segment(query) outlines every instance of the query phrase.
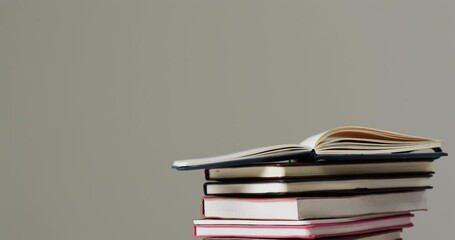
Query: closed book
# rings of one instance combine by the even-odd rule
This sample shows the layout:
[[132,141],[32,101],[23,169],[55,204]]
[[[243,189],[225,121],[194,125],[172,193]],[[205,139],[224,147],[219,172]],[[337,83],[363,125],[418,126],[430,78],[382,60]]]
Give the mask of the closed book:
[[300,195],[314,195],[318,194],[328,195],[333,194],[333,195],[358,193],[381,192],[398,191],[431,188],[430,178],[432,174],[403,174],[399,175],[378,175],[356,176],[333,177],[327,178],[296,179],[290,180],[268,180],[246,181],[212,182],[208,182],[204,184],[204,191],[206,195],[239,196],[267,196],[280,195],[285,196]]
[[[401,230],[393,230],[389,231],[384,231],[372,233],[364,234],[359,234],[347,236],[322,238],[324,240],[401,240],[400,236],[401,234]],[[204,238],[204,240],[279,240],[279,238],[220,238],[215,237],[211,238]],[[288,238],[288,240],[295,240],[299,238],[297,238]]]
[[337,161],[305,162],[286,163],[264,164],[259,164],[235,167],[215,168],[205,170],[205,175],[207,180],[217,180],[221,181],[245,179],[282,179],[320,177],[329,176],[359,175],[376,174],[390,174],[413,173],[433,173],[433,161],[429,159],[425,160],[389,161],[345,161],[341,163]]
[[269,198],[243,198],[225,197],[205,196],[202,200],[202,212],[205,218],[238,219],[280,220],[297,220],[327,218],[336,218],[372,214],[402,212],[407,212],[421,210],[426,210],[426,191],[411,191],[409,192],[371,194],[351,196],[323,197],[291,197]]
[[[393,230],[389,231],[385,231],[365,234],[360,234],[341,237],[335,237],[321,238],[324,240],[401,240],[400,236],[401,234],[401,230]],[[215,237],[211,238],[204,238],[204,240],[279,240],[279,238],[218,238]],[[295,240],[298,238],[288,238],[288,240]]]
[[339,219],[335,222],[318,223],[318,220],[298,221],[256,221],[252,222],[235,220],[201,220],[195,221],[194,228],[194,236],[199,237],[230,237],[275,238],[292,238],[313,239],[327,237],[343,236],[383,231],[396,229],[400,229],[412,226],[411,220],[412,214],[404,214],[400,215],[390,216],[375,218],[369,218],[358,220],[353,220],[339,221]]

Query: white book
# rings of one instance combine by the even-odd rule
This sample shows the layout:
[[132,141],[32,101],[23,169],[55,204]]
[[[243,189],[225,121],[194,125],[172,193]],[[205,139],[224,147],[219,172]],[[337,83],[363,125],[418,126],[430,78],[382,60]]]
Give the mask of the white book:
[[281,220],[297,220],[327,218],[336,218],[372,214],[402,212],[408,212],[422,210],[426,210],[426,191],[413,191],[409,192],[374,194],[350,196],[328,197],[295,197],[273,198],[244,198],[222,197],[213,197],[207,196],[202,199],[202,210],[205,218],[240,219]]

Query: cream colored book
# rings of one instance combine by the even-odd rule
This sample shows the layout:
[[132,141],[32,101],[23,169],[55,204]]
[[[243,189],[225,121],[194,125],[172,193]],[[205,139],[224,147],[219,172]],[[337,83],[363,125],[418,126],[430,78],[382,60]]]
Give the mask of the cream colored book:
[[172,168],[179,170],[184,170],[210,168],[218,167],[242,165],[254,163],[276,161],[294,159],[311,159],[330,158],[337,159],[358,158],[359,156],[366,159],[394,159],[437,158],[446,154],[439,151],[442,145],[442,141],[429,138],[416,136],[371,128],[355,126],[346,126],[332,129],[312,136],[307,138],[298,144],[285,144],[262,147],[247,150],[224,155],[205,158],[182,160],[174,161]]

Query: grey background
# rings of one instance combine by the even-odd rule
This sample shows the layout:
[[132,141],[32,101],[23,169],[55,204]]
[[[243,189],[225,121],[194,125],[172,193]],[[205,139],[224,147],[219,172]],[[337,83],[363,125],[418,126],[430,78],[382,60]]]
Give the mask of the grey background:
[[[310,135],[336,126],[357,124],[446,140],[445,151],[454,153],[454,92],[455,28],[454,1],[323,1],[97,1],[19,1],[1,0],[0,8],[0,239],[24,239],[47,240],[56,239],[191,239],[191,221],[199,216],[199,203],[202,192],[203,174],[199,171],[179,173],[169,170],[174,159],[208,156],[272,144],[295,143]],[[429,212],[417,214],[414,228],[405,231],[405,239],[451,239],[454,225],[453,162],[450,157],[437,162],[437,173],[433,182],[436,188],[429,192]]]

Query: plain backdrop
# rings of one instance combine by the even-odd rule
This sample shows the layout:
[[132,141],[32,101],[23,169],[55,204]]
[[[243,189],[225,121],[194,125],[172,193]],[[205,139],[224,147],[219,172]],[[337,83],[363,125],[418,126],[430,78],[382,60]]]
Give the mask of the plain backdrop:
[[[297,143],[307,136],[341,125],[362,125],[445,140],[445,151],[455,154],[454,110],[455,70],[455,1],[386,0],[382,1],[235,1],[193,0],[171,1],[107,1],[91,0],[73,1],[57,0],[25,1],[1,0],[0,8],[0,240],[151,239],[192,239],[192,220],[200,217],[199,211],[203,180],[202,171],[178,172],[169,169],[173,160],[185,158],[203,157],[272,144]],[[437,173],[433,180],[435,188],[429,192],[429,211],[417,214],[414,228],[405,230],[405,240],[452,239],[455,223],[454,162],[450,156],[436,162]]]

